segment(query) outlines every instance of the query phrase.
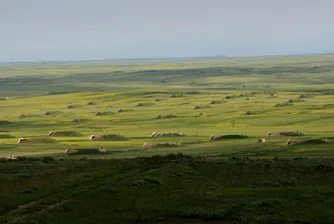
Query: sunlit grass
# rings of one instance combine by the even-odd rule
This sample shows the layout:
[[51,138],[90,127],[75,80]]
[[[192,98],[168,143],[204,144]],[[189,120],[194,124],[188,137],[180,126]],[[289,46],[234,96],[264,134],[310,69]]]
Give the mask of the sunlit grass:
[[[137,61],[130,66],[124,60],[122,65],[112,62],[90,62],[55,64],[41,64],[1,65],[0,77],[9,76],[10,78],[0,78],[0,93],[11,99],[0,101],[0,119],[12,123],[0,126],[0,131],[9,131],[17,138],[13,139],[0,138],[0,156],[7,156],[9,152],[18,155],[63,153],[66,148],[105,147],[109,150],[124,149],[137,151],[106,155],[106,157],[127,157],[180,152],[199,155],[214,154],[225,155],[233,153],[266,149],[257,156],[285,156],[306,155],[315,156],[313,150],[327,150],[332,146],[285,147],[287,137],[274,138],[275,144],[270,144],[271,138],[264,146],[257,144],[257,138],[266,138],[267,132],[292,131],[300,130],[309,138],[332,137],[334,102],[332,89],[334,89],[333,55],[313,55],[306,56],[207,59],[187,61]],[[78,131],[85,137],[55,137],[58,143],[46,146],[41,144],[27,145],[17,145],[17,139],[21,137],[46,137],[50,131]],[[178,141],[185,144],[171,149],[143,149],[143,142],[164,141]],[[251,138],[242,142],[232,141],[209,142],[209,135],[240,134],[247,134]],[[155,131],[181,131],[187,135],[181,139],[151,139],[151,133]],[[93,134],[97,135],[110,134],[122,134],[130,141],[116,141],[90,142],[88,137]],[[157,119],[158,115],[171,115],[176,116],[168,119]],[[299,101],[300,94],[307,94],[306,98]],[[244,115],[249,110],[256,115]],[[225,95],[231,95],[233,99],[225,99]],[[280,102],[284,107],[273,107]],[[294,99],[293,103],[287,104],[288,99]],[[79,119],[80,123],[73,123],[74,119]],[[218,104],[209,104],[214,99]],[[112,71],[123,71],[126,73],[116,73]],[[246,97],[251,97],[251,101],[246,101]],[[52,115],[43,115],[48,111]],[[126,112],[118,113],[123,108]],[[55,95],[44,95],[51,92]],[[142,107],[136,106],[142,102]],[[98,116],[98,111],[104,114]],[[333,154],[328,150],[328,156]],[[202,108],[194,109],[197,105]],[[205,116],[198,115],[205,112]],[[26,118],[19,118],[24,114]],[[281,151],[274,151],[278,147]],[[276,93],[275,97],[269,94]],[[174,93],[177,97],[171,98]],[[88,105],[89,101],[95,104]]]

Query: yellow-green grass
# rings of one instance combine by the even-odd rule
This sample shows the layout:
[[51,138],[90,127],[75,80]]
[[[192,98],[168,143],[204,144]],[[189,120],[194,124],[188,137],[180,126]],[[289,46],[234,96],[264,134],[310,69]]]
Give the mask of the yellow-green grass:
[[[113,61],[58,64],[34,65],[2,65],[0,84],[0,93],[9,100],[0,100],[0,120],[8,121],[13,123],[0,125],[0,131],[8,131],[17,138],[0,138],[0,156],[8,156],[12,154],[16,156],[43,155],[47,154],[62,156],[66,148],[80,149],[105,147],[109,153],[88,156],[95,157],[113,158],[144,156],[181,152],[194,155],[219,156],[242,155],[260,157],[333,156],[332,144],[326,145],[318,145],[286,146],[287,137],[267,137],[267,132],[292,131],[300,131],[306,136],[293,138],[333,138],[334,106],[334,74],[334,55],[313,55],[306,56],[208,59],[180,61],[163,61],[137,62],[131,66],[122,61],[125,65],[120,65]],[[57,143],[39,144],[16,144],[19,137],[47,137],[50,131],[75,131],[82,133],[83,137],[54,137]],[[130,139],[126,141],[89,141],[89,135],[112,134],[120,134]],[[143,149],[143,142],[163,142],[181,141],[182,145],[178,147]],[[243,140],[228,140],[209,142],[209,135],[242,134],[251,138]],[[183,132],[186,136],[167,138],[150,138],[153,131]],[[178,117],[167,119],[156,119],[158,115],[174,114]],[[273,107],[279,103],[286,103],[289,99],[298,100],[282,107]],[[257,138],[266,138],[266,143],[262,144],[257,143]],[[255,115],[243,115],[247,111],[255,112]],[[305,94],[306,98],[298,101],[300,94]],[[131,110],[128,112],[118,113],[119,109]],[[211,100],[218,100],[217,104],[210,105]],[[225,95],[232,95],[232,99],[226,100]],[[96,112],[107,112],[97,117]],[[197,91],[197,94],[186,94],[190,91]],[[200,112],[204,112],[206,116],[198,116]],[[80,119],[79,123],[71,122],[75,119]],[[48,110],[52,115],[43,115]],[[112,71],[125,71],[125,73],[116,73]],[[138,107],[137,103],[143,103],[143,107]],[[251,97],[251,101],[246,101],[246,97]],[[198,104],[202,109],[194,109]],[[44,95],[47,91],[52,95]],[[68,110],[68,105],[74,106]],[[252,95],[253,90],[258,94]],[[162,101],[155,101],[158,97]],[[94,101],[94,105],[87,104]],[[270,96],[273,91],[276,95]],[[177,97],[171,98],[174,93]],[[20,118],[23,113],[26,117]]]

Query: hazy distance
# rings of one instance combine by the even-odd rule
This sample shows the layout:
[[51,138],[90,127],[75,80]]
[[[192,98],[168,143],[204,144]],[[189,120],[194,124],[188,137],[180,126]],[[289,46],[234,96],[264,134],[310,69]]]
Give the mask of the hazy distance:
[[59,0],[0,0],[0,61],[6,62],[15,61],[81,60],[120,58],[150,58],[214,56],[218,55],[237,56],[293,54],[326,53],[334,52],[334,30],[332,26],[334,19],[334,0],[328,0],[189,0]]

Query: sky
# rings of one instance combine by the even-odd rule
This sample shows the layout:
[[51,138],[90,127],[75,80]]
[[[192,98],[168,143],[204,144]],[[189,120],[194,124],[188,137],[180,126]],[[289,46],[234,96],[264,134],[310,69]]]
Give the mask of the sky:
[[119,58],[153,58],[215,56],[219,55],[230,56],[244,56],[298,54],[329,53],[334,53],[334,31],[333,27],[334,17],[334,0],[0,0],[0,62],[27,61],[92,60]]

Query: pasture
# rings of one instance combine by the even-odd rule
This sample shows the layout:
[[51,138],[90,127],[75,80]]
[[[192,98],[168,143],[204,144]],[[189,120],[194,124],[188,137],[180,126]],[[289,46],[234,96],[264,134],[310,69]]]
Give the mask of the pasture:
[[[230,58],[215,58],[155,60],[119,60],[68,62],[53,62],[0,64],[0,223],[223,223],[334,223],[333,175],[334,167],[333,157],[334,87],[334,54],[319,55]],[[73,154],[65,155],[65,149],[71,149]]]
[[[0,93],[5,100],[0,100],[0,144],[0,156],[6,157],[12,154],[16,156],[43,155],[62,156],[66,148],[89,149],[106,148],[107,153],[102,155],[91,153],[89,157],[120,158],[159,155],[181,152],[186,154],[216,157],[239,155],[258,157],[332,156],[332,144],[286,146],[287,139],[313,139],[326,138],[330,140],[333,136],[334,106],[334,55],[312,55],[310,56],[291,56],[240,58],[144,61],[118,61],[24,64],[2,64],[0,72]],[[47,138],[50,131],[64,134],[52,136],[56,141],[31,144],[17,144],[18,138]],[[142,148],[145,142],[177,142],[181,144],[177,147]],[[209,142],[210,135],[241,135],[248,135],[248,139],[227,139],[215,142]],[[116,135],[125,136],[124,140],[89,141],[90,135]],[[266,136],[268,132],[298,131],[305,135],[301,137]],[[152,132],[182,132],[185,136],[177,137],[151,137]],[[260,144],[256,141],[260,138],[265,138],[267,142]],[[298,98],[303,94],[306,98]]]

